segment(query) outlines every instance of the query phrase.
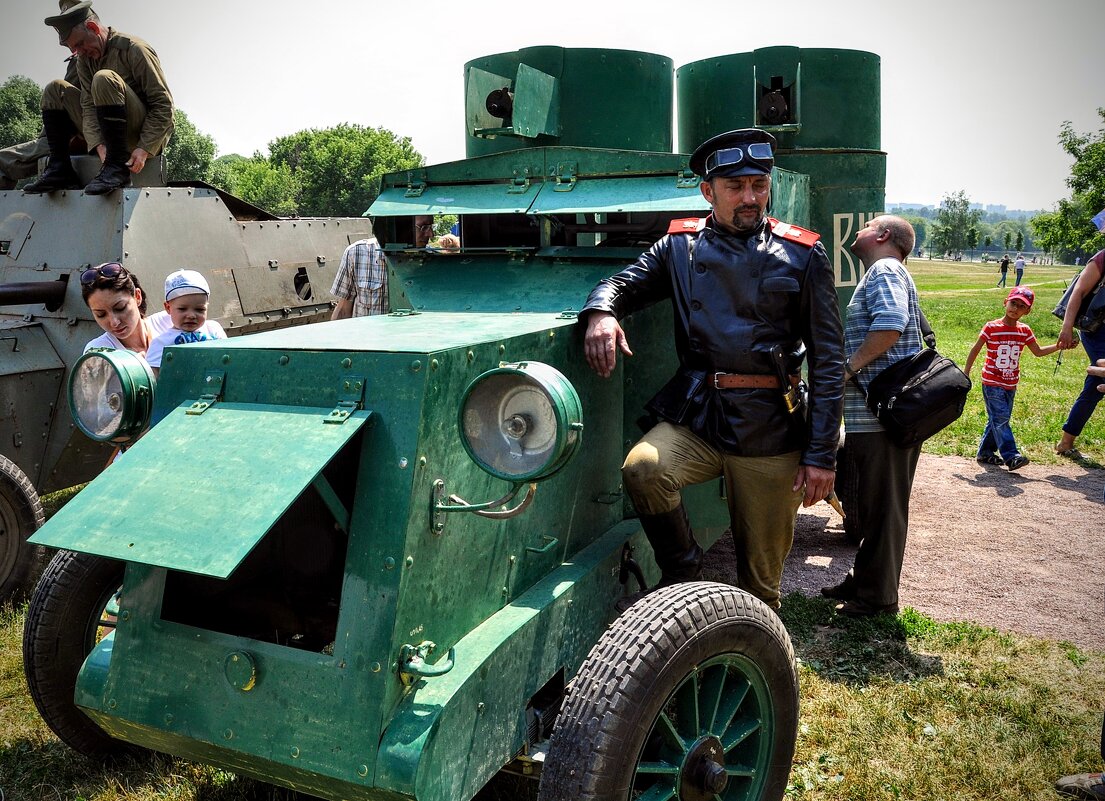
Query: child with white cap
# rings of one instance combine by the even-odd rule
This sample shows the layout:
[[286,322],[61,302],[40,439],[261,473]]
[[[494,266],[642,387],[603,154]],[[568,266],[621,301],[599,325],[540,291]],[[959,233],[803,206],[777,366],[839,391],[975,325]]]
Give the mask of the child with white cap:
[[192,270],[179,270],[170,274],[165,281],[165,310],[172,320],[172,327],[157,336],[152,342],[147,352],[147,361],[156,374],[159,370],[164,348],[172,345],[226,338],[226,333],[218,322],[207,320],[208,301],[210,292],[208,283],[200,273]]

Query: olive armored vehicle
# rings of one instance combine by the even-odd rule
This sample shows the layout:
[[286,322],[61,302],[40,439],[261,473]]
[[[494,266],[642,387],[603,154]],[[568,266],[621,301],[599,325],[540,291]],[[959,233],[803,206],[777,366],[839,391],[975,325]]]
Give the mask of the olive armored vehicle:
[[[329,799],[464,801],[502,770],[534,778],[542,799],[780,799],[787,785],[798,725],[798,685],[794,654],[784,626],[766,605],[729,585],[694,581],[652,592],[617,617],[614,601],[657,580],[651,550],[621,486],[620,464],[637,436],[643,405],[674,370],[670,309],[661,303],[627,320],[635,354],[604,380],[585,367],[577,314],[594,283],[620,269],[671,228],[708,211],[687,157],[673,148],[673,104],[678,86],[682,150],[719,131],[755,124],[771,129],[808,171],[775,169],[774,215],[807,227],[839,218],[840,233],[883,204],[881,174],[873,167],[864,188],[848,157],[881,163],[877,140],[853,143],[825,118],[878,116],[878,57],[866,53],[775,48],[674,68],[666,57],[640,52],[539,47],[479,58],[465,65],[467,159],[388,175],[369,213],[388,256],[391,313],[169,348],[156,387],[133,353],[96,351],[80,358],[69,386],[75,424],[96,440],[124,440],[153,423],[141,439],[54,516],[31,540],[58,549],[29,602],[23,656],[32,697],[46,722],[69,746],[92,756],[135,745],[215,765]],[[722,484],[688,489],[685,500],[699,540],[712,544],[729,525]],[[459,215],[461,248],[450,252],[413,247],[410,221],[425,213]],[[851,82],[861,83],[865,102],[848,108]],[[185,483],[165,462],[193,465]],[[712,95],[713,115],[698,103]]]
[[[72,366],[88,341],[102,333],[82,299],[79,275],[84,268],[116,260],[137,276],[148,296],[150,314],[159,310],[165,276],[183,267],[203,272],[211,288],[210,315],[233,335],[328,319],[331,303],[329,289],[344,247],[372,231],[367,219],[281,219],[213,187],[201,184],[169,186],[160,180],[161,157],[136,176],[140,185],[95,198],[73,190],[33,196],[17,191],[0,191],[0,539],[0,602],[31,587],[42,567],[45,552],[26,541],[43,519],[38,495],[86,482],[105,467],[113,447],[89,440],[71,424],[63,392]],[[75,158],[79,171],[87,175],[97,158]]]

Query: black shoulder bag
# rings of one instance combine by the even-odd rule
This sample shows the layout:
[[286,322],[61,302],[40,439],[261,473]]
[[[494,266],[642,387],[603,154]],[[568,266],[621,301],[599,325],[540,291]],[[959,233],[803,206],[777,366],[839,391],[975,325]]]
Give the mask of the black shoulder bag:
[[[866,393],[866,405],[883,426],[892,442],[901,447],[910,447],[924,441],[949,425],[961,416],[972,384],[968,376],[950,359],[939,354],[935,348],[936,337],[923,312],[920,313],[920,327],[926,346],[916,353],[896,361],[873,378]],[[858,388],[863,389],[854,376]]]
[[[1094,255],[1091,260],[1100,258],[1099,267],[1102,271],[1102,278],[1092,290],[1084,295],[1074,321],[1074,326],[1085,333],[1095,333],[1105,322],[1105,293],[1101,290],[1105,282],[1105,250]],[[1066,313],[1074,288],[1082,274],[1081,270],[1073,279],[1052,313],[1061,320],[1065,318]]]

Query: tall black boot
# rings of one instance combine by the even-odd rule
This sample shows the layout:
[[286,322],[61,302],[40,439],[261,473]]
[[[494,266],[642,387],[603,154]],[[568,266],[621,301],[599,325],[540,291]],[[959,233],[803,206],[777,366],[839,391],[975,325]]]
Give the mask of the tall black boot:
[[614,607],[620,612],[624,612],[637,601],[657,589],[686,581],[695,581],[701,576],[704,551],[694,538],[685,507],[681,503],[676,509],[658,515],[640,515],[639,520],[653,550],[656,562],[661,571],[660,581],[653,587],[618,599]]
[[64,189],[80,189],[79,178],[71,163],[69,155],[69,142],[75,130],[66,110],[42,110],[43,125],[50,151],[47,167],[36,181],[24,187],[23,191],[27,193],[46,193]]
[[641,515],[640,522],[653,550],[662,575],[657,588],[686,581],[696,580],[701,574],[701,565],[704,552],[694,538],[687,513],[681,503],[676,509],[659,515]]
[[96,106],[96,113],[106,151],[106,158],[99,173],[85,188],[85,194],[92,195],[106,194],[117,189],[129,186],[131,182],[131,173],[127,165],[130,155],[127,145],[127,123],[124,105],[112,105],[110,106]]

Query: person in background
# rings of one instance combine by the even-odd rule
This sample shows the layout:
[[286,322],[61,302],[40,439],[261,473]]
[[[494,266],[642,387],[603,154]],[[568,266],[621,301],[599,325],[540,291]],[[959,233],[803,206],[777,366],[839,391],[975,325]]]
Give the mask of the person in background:
[[165,281],[165,300],[164,307],[172,322],[172,327],[158,334],[151,343],[147,355],[147,361],[157,376],[161,365],[164,348],[169,346],[216,339],[226,339],[226,333],[217,321],[206,319],[210,292],[208,283],[201,273],[190,270],[179,270],[170,274]]
[[860,542],[852,569],[840,584],[822,588],[822,595],[840,601],[836,610],[845,615],[860,616],[897,612],[899,580],[905,551],[910,494],[922,444],[901,448],[889,439],[882,425],[866,405],[865,394],[873,378],[896,361],[915,354],[923,347],[917,289],[904,263],[916,242],[912,225],[898,216],[880,215],[859,230],[850,248],[866,267],[847,308],[845,331],[845,447],[855,465]]
[[981,330],[979,337],[969,353],[964,371],[969,376],[975,361],[982,349],[987,348],[982,373],[982,392],[988,419],[975,457],[979,463],[993,465],[1005,464],[1011,472],[1029,464],[1029,459],[1020,453],[1010,426],[1010,421],[1019,378],[1019,361],[1024,348],[1028,349],[1038,358],[1056,352],[1059,348],[1058,343],[1041,348],[1029,326],[1019,321],[1030,312],[1034,301],[1034,292],[1026,287],[1015,287],[1008,293],[1004,306],[1005,316],[986,323]]
[[104,333],[85,344],[84,352],[94,348],[129,350],[145,358],[153,338],[173,325],[169,315],[163,311],[147,317],[147,299],[138,279],[118,262],[110,262],[84,270],[80,275],[82,297],[92,312],[93,317]]
[[[1075,447],[1076,440],[1095,410],[1102,397],[1102,379],[1091,372],[1085,380],[1082,391],[1075,401],[1062,428],[1062,435],[1055,449],[1058,455],[1080,460],[1081,454]],[[1078,346],[1079,336],[1074,333],[1074,324],[1084,297],[1105,281],[1105,250],[1101,250],[1089,259],[1079,276],[1069,299],[1058,340],[1061,349],[1071,349]],[[1105,324],[1093,332],[1081,332],[1080,338],[1092,365],[1105,358]]]
[[1022,253],[1018,253],[1014,262],[1015,276],[1015,286],[1018,286],[1022,283],[1025,265],[1025,260]]
[[999,263],[1000,277],[996,286],[1004,288],[1006,285],[1007,275],[1010,263],[1010,260],[1007,254],[1003,254],[1003,256]]

